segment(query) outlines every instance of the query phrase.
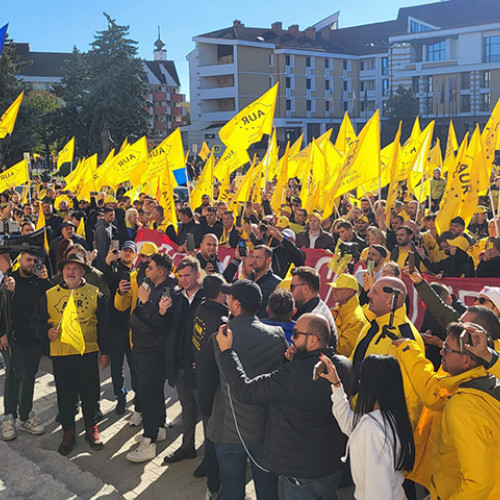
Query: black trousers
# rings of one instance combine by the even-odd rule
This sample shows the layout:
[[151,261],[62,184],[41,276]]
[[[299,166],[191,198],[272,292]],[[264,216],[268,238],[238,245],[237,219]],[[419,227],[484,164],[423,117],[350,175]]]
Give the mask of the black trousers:
[[100,393],[99,373],[98,368],[98,352],[83,354],[85,355],[54,356],[52,360],[58,400],[59,419],[64,431],[75,429],[75,402],[80,397],[82,404],[82,410],[86,428],[96,425],[96,411]]
[[182,414],[183,435],[182,440],[182,448],[193,450],[195,449],[195,430],[199,415],[201,415],[197,399],[197,391],[184,381],[184,370],[178,368],[176,376],[176,382],[175,386],[177,391],[179,400],[181,404]]
[[141,352],[133,350],[133,359],[137,373],[137,389],[141,406],[143,426],[143,435],[154,443],[156,442],[159,428],[165,425],[165,408],[164,385],[165,381],[164,354],[162,350]]
[[14,343],[12,350],[12,356],[5,356],[7,363],[4,397],[5,414],[12,414],[15,419],[18,416],[17,411],[19,407],[19,416],[22,421],[27,421],[33,406],[33,399],[35,379],[38,369],[43,349],[40,343],[24,345],[25,344]]

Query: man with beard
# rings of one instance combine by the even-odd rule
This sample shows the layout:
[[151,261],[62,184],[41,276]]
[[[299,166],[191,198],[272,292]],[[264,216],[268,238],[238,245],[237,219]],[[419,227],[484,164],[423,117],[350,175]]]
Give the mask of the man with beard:
[[258,245],[253,252],[254,260],[253,268],[255,275],[255,281],[261,290],[262,294],[262,300],[260,308],[257,314],[258,318],[263,318],[267,317],[266,306],[270,295],[278,285],[282,281],[280,277],[273,273],[271,268],[272,258],[272,250],[268,247],[264,245]]
[[391,252],[390,259],[398,264],[402,269],[406,266],[408,262],[409,253],[411,250],[414,254],[415,262],[415,267],[420,270],[421,258],[413,242],[414,233],[409,226],[403,225],[396,230],[396,239],[397,245]]
[[333,498],[341,477],[341,458],[344,453],[346,439],[342,434],[335,419],[328,408],[330,386],[326,381],[313,379],[313,371],[321,352],[328,356],[342,373],[341,380],[346,376],[348,394],[350,390],[351,370],[349,361],[344,357],[335,355],[335,351],[330,347],[330,325],[321,315],[309,313],[300,317],[294,329],[292,340],[293,344],[287,352],[292,361],[283,365],[276,371],[254,378],[247,376],[236,352],[232,350],[233,336],[231,329],[224,330],[220,326],[217,340],[220,350],[220,365],[230,386],[233,397],[240,403],[270,405],[262,466],[279,476],[278,486],[281,498]]

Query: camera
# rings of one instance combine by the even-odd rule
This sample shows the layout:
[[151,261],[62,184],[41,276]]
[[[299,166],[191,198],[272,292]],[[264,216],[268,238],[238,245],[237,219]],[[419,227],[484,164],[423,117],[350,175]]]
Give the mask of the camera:
[[342,257],[343,256],[347,254],[354,256],[358,253],[358,246],[356,243],[352,242],[341,242],[339,245],[339,251]]
[[0,222],[0,232],[6,234],[20,233],[20,228],[18,222],[14,221],[6,220]]
[[40,276],[42,274],[44,265],[41,259],[37,258],[36,260],[35,258],[35,274],[36,276]]

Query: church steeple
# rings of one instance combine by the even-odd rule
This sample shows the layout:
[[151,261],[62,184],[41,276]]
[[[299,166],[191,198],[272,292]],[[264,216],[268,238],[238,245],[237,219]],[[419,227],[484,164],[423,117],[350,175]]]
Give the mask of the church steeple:
[[158,38],[154,43],[155,48],[154,55],[154,60],[166,60],[166,50],[164,49],[165,43],[161,38],[160,31],[160,26],[158,26]]

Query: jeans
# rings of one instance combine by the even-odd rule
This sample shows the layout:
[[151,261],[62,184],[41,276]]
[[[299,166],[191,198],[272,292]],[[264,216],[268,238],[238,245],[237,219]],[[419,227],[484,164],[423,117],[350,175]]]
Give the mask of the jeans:
[[125,384],[124,369],[123,370],[124,357],[126,357],[129,367],[131,376],[132,388],[136,394],[135,403],[135,410],[141,412],[137,394],[137,374],[135,366],[133,362],[129,334],[129,326],[126,324],[117,327],[113,327],[113,343],[111,353],[111,375],[114,395],[119,399],[125,397],[128,391]]
[[195,450],[195,430],[199,415],[198,406],[196,399],[196,390],[189,386],[184,379],[184,371],[180,368],[177,372],[176,381],[176,388],[182,411],[182,422],[183,428],[182,443],[181,448],[189,450]]
[[4,398],[5,414],[12,414],[14,418],[17,418],[17,410],[19,406],[19,416],[22,421],[27,421],[33,406],[33,399],[35,380],[43,349],[42,345],[38,343],[27,345],[15,343],[13,347],[13,359],[8,359],[8,354],[6,355],[7,365]]
[[279,496],[280,500],[333,500],[337,498],[336,493],[341,477],[341,470],[331,475],[315,478],[303,478],[289,477],[280,475],[278,483]]
[[[242,444],[232,443],[215,443],[215,448],[219,465],[222,488],[222,492],[218,499],[222,500],[244,500],[245,494],[247,454]],[[251,462],[252,474],[254,480],[255,488],[258,500],[275,500],[278,498],[277,489],[277,476],[273,474],[265,472],[260,469]],[[262,466],[264,454],[264,443],[256,443],[247,446],[248,450],[256,462]]]

